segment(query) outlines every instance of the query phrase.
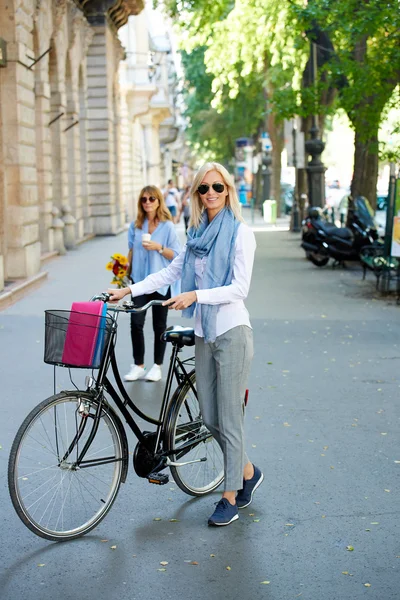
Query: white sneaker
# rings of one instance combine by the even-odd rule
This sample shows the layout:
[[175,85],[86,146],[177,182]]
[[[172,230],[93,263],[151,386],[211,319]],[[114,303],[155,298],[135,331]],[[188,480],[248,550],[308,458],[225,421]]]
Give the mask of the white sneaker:
[[135,381],[144,377],[146,370],[144,367],[142,367],[133,364],[131,367],[130,371],[124,376],[124,380],[127,381]]
[[149,381],[155,382],[161,380],[162,376],[161,366],[154,364],[152,368],[150,370],[145,377],[146,380]]

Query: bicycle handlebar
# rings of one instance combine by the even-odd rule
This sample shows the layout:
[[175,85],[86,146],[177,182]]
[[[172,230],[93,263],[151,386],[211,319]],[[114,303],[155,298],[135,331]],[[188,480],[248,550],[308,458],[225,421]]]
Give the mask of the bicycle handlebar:
[[[141,307],[135,307],[134,302],[132,301],[126,301],[121,305],[110,306],[109,309],[116,312],[119,311],[132,313],[138,313],[143,312],[152,306],[158,306],[162,305],[164,301],[160,300],[152,300],[148,302],[148,303]],[[94,296],[89,301],[98,301],[109,302],[111,294],[104,292]]]

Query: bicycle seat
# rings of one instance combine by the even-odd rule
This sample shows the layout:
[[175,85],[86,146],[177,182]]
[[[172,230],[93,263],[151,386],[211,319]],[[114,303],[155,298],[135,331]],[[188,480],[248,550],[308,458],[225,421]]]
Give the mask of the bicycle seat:
[[168,342],[177,343],[182,346],[184,345],[191,346],[195,344],[194,330],[193,328],[176,325],[168,328],[162,335],[162,340]]

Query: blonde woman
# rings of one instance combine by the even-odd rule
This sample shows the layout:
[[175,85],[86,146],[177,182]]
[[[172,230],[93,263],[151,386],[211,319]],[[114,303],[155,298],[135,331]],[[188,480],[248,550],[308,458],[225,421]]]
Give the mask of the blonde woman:
[[[156,273],[166,267],[180,253],[181,247],[161,190],[154,186],[146,186],[140,191],[137,207],[137,216],[136,221],[131,223],[128,232],[128,273],[136,284],[143,281],[149,274]],[[145,321],[146,312],[137,314],[131,314],[131,334],[134,362],[131,366],[130,370],[124,377],[125,381],[135,381],[143,378],[149,381],[159,381],[162,376],[161,368],[165,352],[166,343],[160,339],[166,328],[168,308],[163,306],[152,306],[154,338],[154,363],[150,370],[146,370],[144,362],[145,348],[143,329]],[[139,307],[143,306],[149,301],[153,299],[165,300],[171,297],[170,284],[162,284],[153,290],[135,296],[135,305]],[[172,296],[179,292],[180,287],[175,285],[172,289]]]
[[131,292],[133,296],[151,292],[162,285],[167,285],[181,278],[182,293],[167,300],[164,305],[176,310],[183,310],[183,316],[192,316],[195,312],[195,343],[196,377],[199,402],[204,422],[220,445],[224,456],[224,490],[214,512],[208,520],[209,525],[221,526],[228,525],[239,518],[238,509],[246,507],[252,502],[253,494],[263,480],[263,473],[249,461],[245,452],[243,418],[243,401],[253,353],[253,339],[249,316],[244,304],[249,289],[256,245],[253,232],[243,221],[233,179],[224,167],[217,163],[206,163],[196,174],[190,191],[191,223],[185,248],[175,260],[165,269],[128,288],[108,291],[112,294],[111,300],[115,302]]

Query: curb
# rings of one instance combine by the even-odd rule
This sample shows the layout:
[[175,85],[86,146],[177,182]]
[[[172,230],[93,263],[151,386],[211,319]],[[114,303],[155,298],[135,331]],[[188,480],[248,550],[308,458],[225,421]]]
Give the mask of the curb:
[[6,292],[0,293],[0,311],[8,308],[16,302],[26,296],[26,294],[36,289],[41,285],[43,281],[47,279],[48,275],[48,271],[43,271],[32,277],[27,279],[20,283],[12,284]]

